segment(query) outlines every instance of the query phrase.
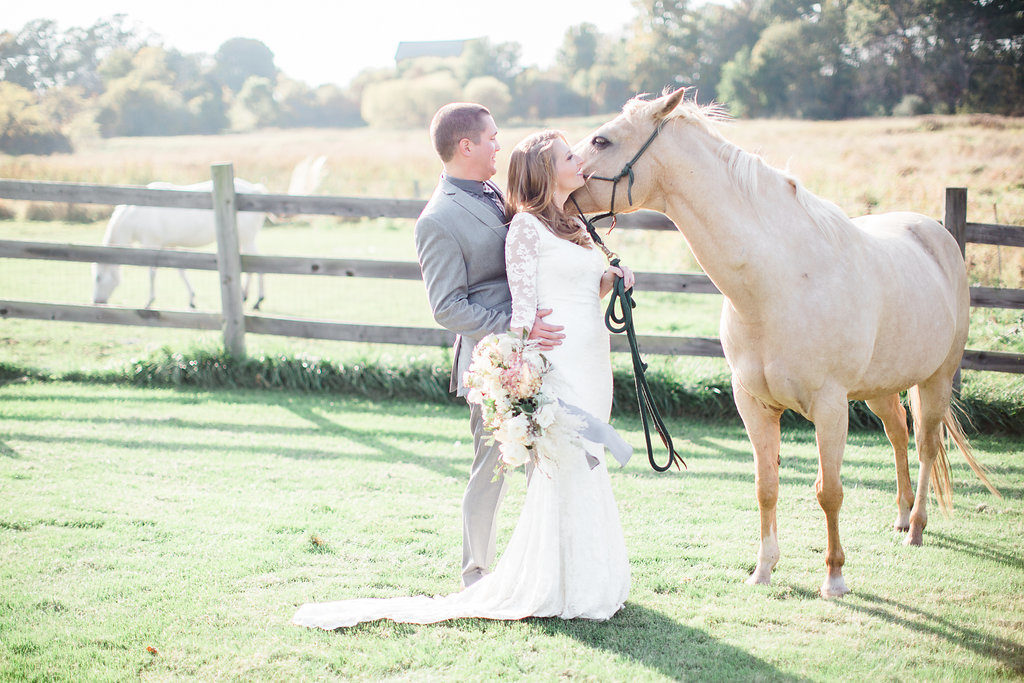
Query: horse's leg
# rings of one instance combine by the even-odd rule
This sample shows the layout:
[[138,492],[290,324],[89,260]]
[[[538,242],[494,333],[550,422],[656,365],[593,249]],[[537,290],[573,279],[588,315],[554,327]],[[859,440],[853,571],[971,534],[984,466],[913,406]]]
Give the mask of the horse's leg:
[[931,478],[936,475],[937,488],[941,490],[944,483],[940,477],[948,477],[948,465],[943,444],[942,419],[950,404],[951,390],[951,380],[947,377],[939,379],[934,376],[910,390],[914,427],[914,433],[920,467],[916,496],[910,515],[910,526],[903,544],[910,545],[922,545],[923,531],[927,524],[927,499]]
[[[265,297],[264,280],[264,273],[256,273],[258,285],[257,299],[253,306],[253,310],[259,310],[261,304]],[[248,294],[253,274],[252,272],[246,273],[243,289],[243,301],[247,301]],[[257,254],[259,253],[254,240],[243,246],[241,250],[243,254]]]
[[258,288],[258,297],[253,307],[253,310],[259,310],[260,306],[262,302],[265,298],[264,279],[264,273],[261,272],[257,274]]
[[155,301],[155,289],[156,267],[150,267],[149,271],[150,277],[150,290],[149,299],[145,306],[146,309],[149,309]]
[[186,270],[184,269],[177,269],[187,290],[189,299],[189,308],[196,309],[195,300],[195,292],[190,283],[187,277]]
[[745,391],[734,378],[733,383],[734,399],[745,426],[754,451],[756,493],[760,515],[760,543],[756,568],[748,580],[749,584],[769,584],[772,572],[780,556],[777,537],[776,509],[779,486],[780,440],[780,424],[781,410],[768,406]]
[[842,574],[845,557],[839,538],[839,513],[843,500],[843,493],[840,475],[843,454],[848,433],[848,403],[844,392],[833,395],[817,395],[810,417],[814,421],[819,458],[819,466],[815,489],[818,501],[826,516],[827,538],[826,558],[827,574],[819,593],[825,598],[841,596],[848,592]]
[[865,401],[868,407],[883,423],[886,435],[893,448],[895,459],[898,513],[893,527],[898,531],[909,531],[909,520],[911,507],[914,501],[914,493],[909,473],[908,456],[909,434],[906,419],[906,411],[900,402],[898,393]]

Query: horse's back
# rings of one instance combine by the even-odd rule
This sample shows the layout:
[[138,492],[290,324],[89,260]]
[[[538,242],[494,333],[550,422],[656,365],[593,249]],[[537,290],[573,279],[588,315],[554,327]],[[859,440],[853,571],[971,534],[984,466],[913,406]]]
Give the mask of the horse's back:
[[962,257],[955,239],[941,224],[928,216],[911,212],[892,212],[890,213],[861,216],[851,220],[872,239],[875,246],[882,250],[899,252],[901,259],[916,260],[937,265],[953,281],[965,274]]

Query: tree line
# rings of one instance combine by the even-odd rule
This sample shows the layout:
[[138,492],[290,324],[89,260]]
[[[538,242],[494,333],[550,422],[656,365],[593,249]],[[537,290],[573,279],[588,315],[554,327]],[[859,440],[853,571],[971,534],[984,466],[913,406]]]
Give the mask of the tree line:
[[693,86],[700,101],[720,101],[736,116],[822,118],[982,111],[1010,115],[1024,115],[1024,6],[1017,0],[735,0],[726,4],[680,0],[633,0],[635,19],[620,31],[610,35],[585,22],[568,28],[551,68],[521,64],[521,47],[517,42],[494,43],[485,38],[467,41],[459,57],[423,57],[361,72],[349,84],[312,87],[279,71],[270,48],[256,38],[228,39],[214,54],[184,54],[119,14],[88,27],[60,30],[53,20],[32,20],[20,30],[0,33],[0,151],[10,154],[70,151],[75,140],[98,136],[204,134],[271,127],[326,126],[424,126],[439,105],[456,100],[480,101],[501,120],[529,120],[613,112],[635,93],[659,93],[666,87]]

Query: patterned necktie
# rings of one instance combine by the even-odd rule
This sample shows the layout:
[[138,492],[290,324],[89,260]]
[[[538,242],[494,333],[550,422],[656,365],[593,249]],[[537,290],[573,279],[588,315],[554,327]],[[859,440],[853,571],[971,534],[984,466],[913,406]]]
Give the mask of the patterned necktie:
[[483,185],[483,189],[484,197],[488,199],[497,211],[497,214],[503,222],[505,219],[505,213],[504,200],[498,191],[491,187],[491,185],[485,182]]

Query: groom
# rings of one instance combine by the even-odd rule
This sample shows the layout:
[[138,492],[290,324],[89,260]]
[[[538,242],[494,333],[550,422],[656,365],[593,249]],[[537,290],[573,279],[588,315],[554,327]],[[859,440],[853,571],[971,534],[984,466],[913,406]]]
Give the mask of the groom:
[[[435,322],[456,334],[450,390],[463,397],[468,393],[461,377],[470,365],[473,347],[484,335],[508,331],[511,318],[511,298],[505,270],[504,247],[507,225],[502,193],[490,179],[496,172],[496,154],[501,148],[497,140],[498,129],[489,111],[479,104],[453,103],[440,108],[430,124],[431,139],[444,169],[434,193],[417,221],[414,233],[419,262]],[[503,476],[493,477],[499,456],[498,444],[488,445],[479,405],[470,404],[470,421],[475,455],[463,503],[463,547],[462,580],[467,588],[482,577],[494,559],[497,511],[506,490]],[[529,337],[549,349],[560,343],[562,327],[542,322],[550,309],[539,311]]]

